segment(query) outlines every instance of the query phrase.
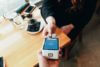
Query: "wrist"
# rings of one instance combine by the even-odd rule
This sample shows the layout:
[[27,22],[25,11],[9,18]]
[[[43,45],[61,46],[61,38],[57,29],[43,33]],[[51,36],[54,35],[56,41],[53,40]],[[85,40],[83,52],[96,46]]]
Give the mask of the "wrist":
[[56,21],[54,17],[53,16],[49,16],[46,18],[47,24],[56,24]]

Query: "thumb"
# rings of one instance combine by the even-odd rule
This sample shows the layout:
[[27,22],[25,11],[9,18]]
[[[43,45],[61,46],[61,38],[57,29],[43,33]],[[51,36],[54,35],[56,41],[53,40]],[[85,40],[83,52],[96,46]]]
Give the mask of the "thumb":
[[48,31],[48,36],[52,37],[50,36],[52,36],[52,32],[50,28]]

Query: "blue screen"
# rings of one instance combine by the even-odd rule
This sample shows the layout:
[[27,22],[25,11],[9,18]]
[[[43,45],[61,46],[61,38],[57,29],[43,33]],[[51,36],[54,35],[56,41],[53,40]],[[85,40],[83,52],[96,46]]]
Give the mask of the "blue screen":
[[59,48],[58,39],[54,38],[56,39],[47,39],[46,37],[43,49],[48,50],[58,50]]

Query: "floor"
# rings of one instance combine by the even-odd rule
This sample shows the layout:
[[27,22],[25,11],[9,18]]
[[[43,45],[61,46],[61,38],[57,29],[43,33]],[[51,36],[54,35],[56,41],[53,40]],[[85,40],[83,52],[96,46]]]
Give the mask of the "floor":
[[83,33],[83,36],[82,43],[77,42],[79,43],[77,44],[80,44],[81,48],[80,46],[78,56],[73,59],[69,60],[66,62],[65,61],[63,62],[62,63],[61,67],[100,67],[100,0],[98,0],[97,3],[96,9],[92,18],[90,22],[83,31],[82,35]]

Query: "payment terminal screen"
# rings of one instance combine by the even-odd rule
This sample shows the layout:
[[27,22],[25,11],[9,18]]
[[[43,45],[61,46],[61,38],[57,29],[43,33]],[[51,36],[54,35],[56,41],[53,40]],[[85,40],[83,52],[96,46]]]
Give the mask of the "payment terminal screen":
[[59,48],[58,39],[54,38],[56,39],[47,39],[46,37],[45,42],[43,48],[43,49],[48,50],[58,50]]

